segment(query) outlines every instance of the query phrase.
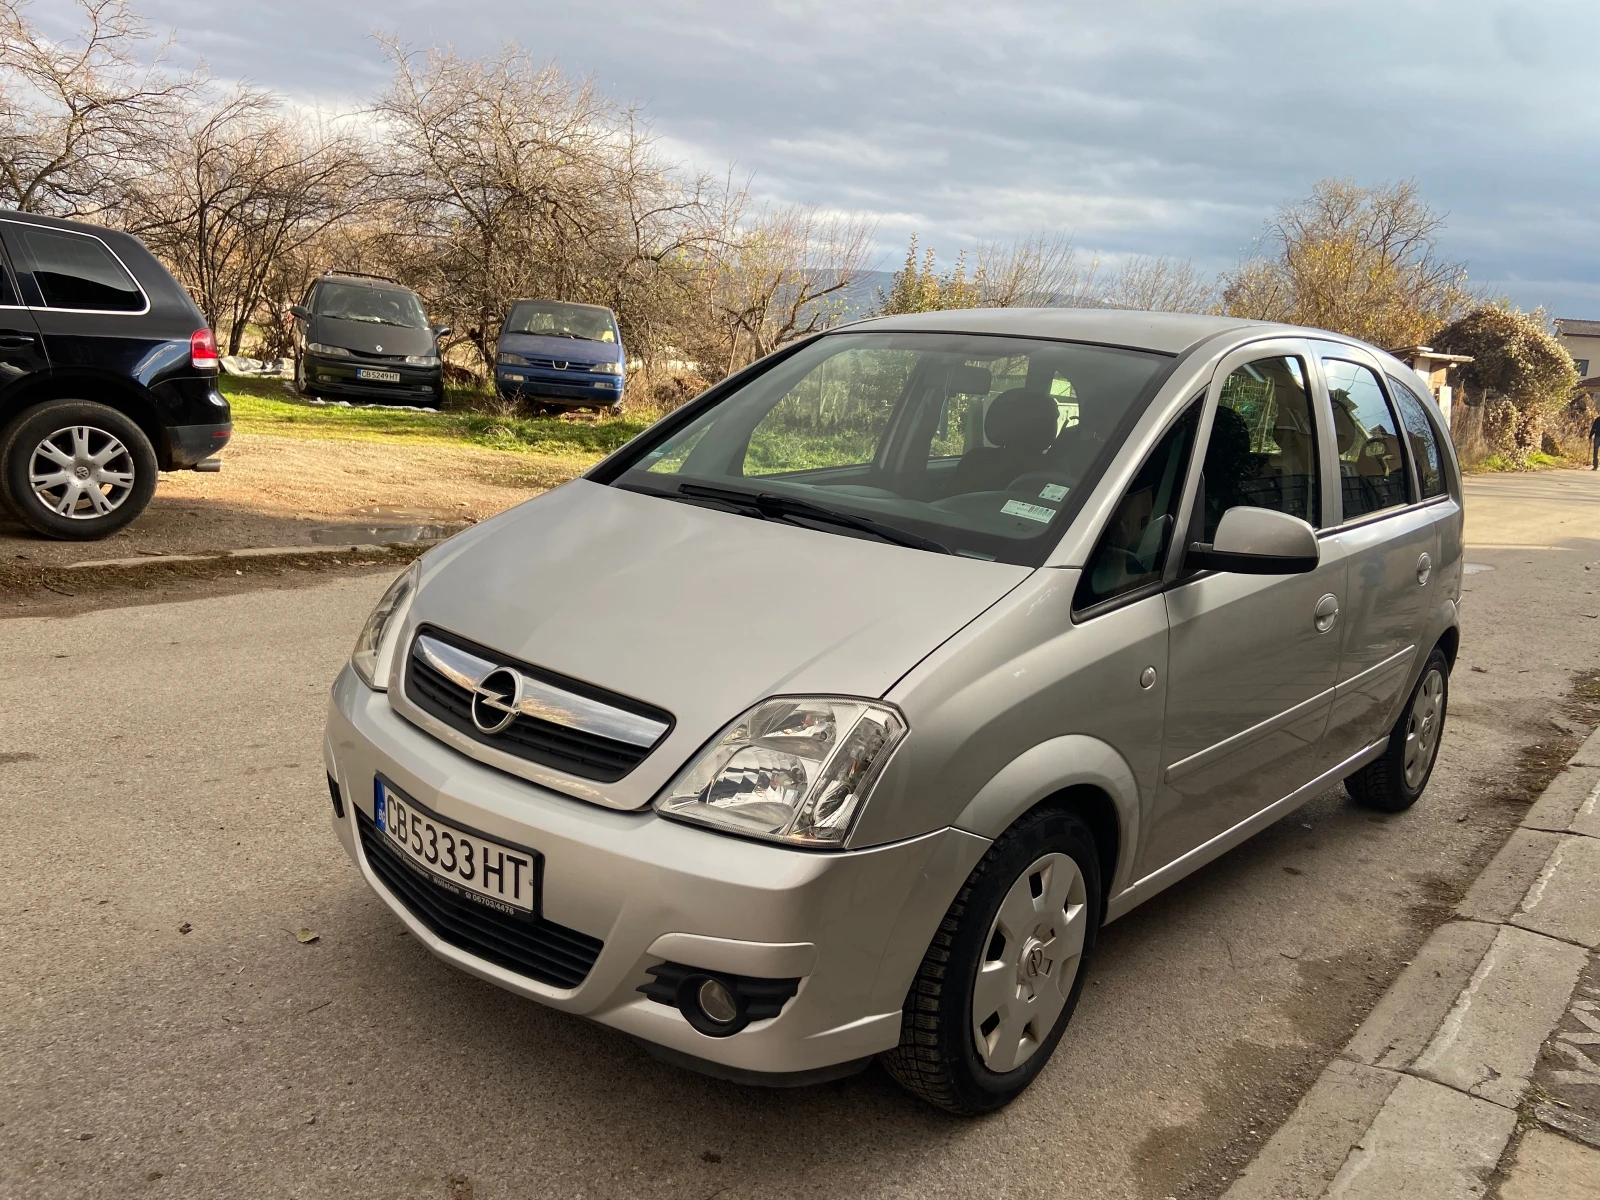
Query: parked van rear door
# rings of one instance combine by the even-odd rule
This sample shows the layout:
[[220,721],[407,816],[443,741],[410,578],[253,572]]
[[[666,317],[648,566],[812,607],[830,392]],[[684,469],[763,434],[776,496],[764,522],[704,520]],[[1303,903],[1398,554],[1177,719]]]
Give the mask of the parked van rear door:
[[1344,598],[1341,615],[1342,651],[1338,685],[1328,724],[1326,756],[1329,767],[1345,760],[1384,736],[1396,718],[1417,660],[1428,649],[1417,645],[1440,552],[1435,507],[1423,505],[1402,435],[1402,427],[1375,360],[1355,347],[1316,343],[1320,369],[1325,380],[1338,454],[1340,518],[1323,542],[1325,555],[1335,548],[1345,563]]

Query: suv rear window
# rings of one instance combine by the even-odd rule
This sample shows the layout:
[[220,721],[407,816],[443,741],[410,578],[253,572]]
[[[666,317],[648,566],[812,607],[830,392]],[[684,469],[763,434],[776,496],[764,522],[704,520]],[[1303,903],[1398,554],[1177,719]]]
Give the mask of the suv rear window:
[[12,222],[8,227],[9,236],[20,246],[47,308],[125,312],[141,312],[147,307],[145,297],[137,284],[106,246],[95,237]]

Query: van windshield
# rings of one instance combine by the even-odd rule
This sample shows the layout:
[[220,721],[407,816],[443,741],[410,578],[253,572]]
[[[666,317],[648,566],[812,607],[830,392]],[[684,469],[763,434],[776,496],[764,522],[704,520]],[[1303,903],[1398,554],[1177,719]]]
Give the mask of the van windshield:
[[663,436],[639,438],[639,449],[608,477],[615,486],[827,531],[1024,565],[1041,563],[1061,534],[1085,487],[1099,474],[1173,361],[1165,354],[1066,342],[961,334],[860,332],[824,336],[727,395],[687,424]]
[[533,301],[514,304],[503,328],[504,333],[530,334],[573,338],[614,344],[618,340],[615,322],[610,310],[598,307],[550,301]]
[[333,283],[325,283],[319,289],[317,299],[317,315],[341,319],[409,328],[426,328],[428,323],[421,302],[415,294],[405,290]]

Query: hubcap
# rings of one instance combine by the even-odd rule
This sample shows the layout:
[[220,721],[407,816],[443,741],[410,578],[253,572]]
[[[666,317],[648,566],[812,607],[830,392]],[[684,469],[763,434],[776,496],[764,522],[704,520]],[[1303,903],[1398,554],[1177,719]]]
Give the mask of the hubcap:
[[989,1069],[1002,1074],[1023,1065],[1036,1053],[1058,1020],[1078,974],[1088,919],[1086,882],[1074,859],[1056,852],[1035,861],[1012,884],[1000,906],[986,939],[973,990],[972,1029],[978,1054]]
[[38,443],[29,458],[29,483],[37,500],[55,514],[79,521],[105,516],[120,507],[131,493],[135,479],[135,466],[130,452],[115,435],[92,426],[75,426],[56,430]]
[[1436,669],[1432,669],[1426,675],[1413,702],[1406,726],[1404,754],[1404,776],[1408,789],[1416,790],[1426,776],[1435,756],[1443,721],[1445,688],[1443,674]]

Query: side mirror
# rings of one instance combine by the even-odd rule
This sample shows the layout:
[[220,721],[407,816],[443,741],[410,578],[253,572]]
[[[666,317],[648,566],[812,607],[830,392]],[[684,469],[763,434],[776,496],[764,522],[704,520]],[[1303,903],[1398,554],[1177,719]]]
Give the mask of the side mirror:
[[447,326],[435,326],[433,330],[436,339],[443,338],[449,336],[453,331],[452,327]]
[[296,304],[290,306],[289,311],[291,315],[300,320],[306,322],[310,322],[312,318],[312,314],[310,310],[302,305]]
[[1320,547],[1312,527],[1303,520],[1275,510],[1236,505],[1223,513],[1213,543],[1191,542],[1184,561],[1188,568],[1247,574],[1273,575],[1305,573],[1315,569],[1320,560]]

